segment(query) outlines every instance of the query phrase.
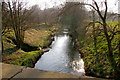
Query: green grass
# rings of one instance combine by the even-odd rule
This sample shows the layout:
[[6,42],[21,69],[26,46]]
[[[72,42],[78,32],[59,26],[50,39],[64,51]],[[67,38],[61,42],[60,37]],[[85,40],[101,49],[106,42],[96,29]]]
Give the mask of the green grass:
[[[107,25],[110,26],[114,27],[116,24],[119,24],[119,21],[106,21]],[[97,23],[96,22],[96,26],[101,26],[101,24]]]
[[[22,66],[30,67],[34,67],[34,63],[35,64],[37,59],[42,55],[42,52],[40,50],[36,51],[26,52],[18,48],[17,48],[15,44],[13,44],[12,40],[6,37],[10,37],[15,39],[15,35],[13,30],[11,29],[10,31],[3,36],[2,37],[4,49],[2,55],[2,59],[4,60],[1,60],[5,63],[17,65]],[[39,47],[39,46],[43,47],[48,46],[48,45],[50,42],[50,38],[49,36],[53,33],[51,32],[57,29],[57,27],[56,26],[50,27],[40,26],[42,27],[35,27],[35,30],[33,27],[31,30],[31,28],[25,31],[25,35],[24,42],[31,46],[34,46]]]
[[14,33],[13,29],[12,31],[11,29],[10,31],[6,33],[6,34],[2,36],[3,45],[3,49],[4,49],[2,53],[4,54],[2,55],[8,55],[12,53],[16,50],[16,45],[14,44],[13,43],[11,39],[10,39],[6,37],[10,37],[15,38]]
[[5,56],[3,56],[3,62],[10,64],[18,65],[21,66],[30,67],[34,67],[34,63],[35,63],[37,59],[42,53],[41,51],[37,51],[25,52],[24,51],[19,49],[20,50],[18,50],[12,54]]
[[[81,44],[79,45],[82,45],[81,51],[83,52],[84,56],[83,58],[85,63],[85,70],[88,72],[87,75],[95,76],[96,77],[109,78],[113,78],[114,74],[114,70],[112,66],[110,66],[110,63],[107,56],[108,51],[107,44],[107,43],[104,33],[103,32],[100,34],[104,35],[104,36],[98,36],[97,39],[97,48],[98,54],[95,53],[94,45],[93,40],[93,38],[89,36],[92,35],[91,30],[92,32],[92,28],[91,28],[87,31],[89,31],[86,35],[83,41],[80,41]],[[112,41],[112,46],[115,50],[113,51],[114,58],[117,64],[119,65],[120,63],[119,64],[120,57],[118,55],[119,53],[118,48],[115,49],[116,45],[118,45],[118,43],[120,36],[119,34],[117,34]],[[117,24],[119,23],[116,21],[107,21],[107,23],[109,26],[108,28],[107,26],[109,33],[109,35],[110,33],[111,35],[110,30]],[[119,30],[118,26],[116,29],[117,30]],[[96,24],[97,27],[100,24]],[[120,68],[117,69],[120,71]]]
[[[113,76],[114,70],[110,64],[107,57],[108,50],[107,45],[107,43],[104,37],[99,36],[98,38],[97,36],[97,48],[98,54],[95,53],[94,44],[93,46],[93,42],[89,37],[89,41],[87,38],[86,41],[85,40],[84,44],[82,48],[83,51],[82,52],[84,53],[84,57],[83,58],[85,62],[85,69],[93,76],[107,78],[112,78]],[[120,57],[118,56],[119,52],[118,53],[118,48],[113,51],[115,61],[119,64]],[[112,47],[115,48],[115,47],[118,43],[118,35],[116,35],[114,39],[112,41]],[[118,70],[120,71],[120,67]]]
[[107,21],[107,24],[111,25],[115,25],[119,23],[118,21]]

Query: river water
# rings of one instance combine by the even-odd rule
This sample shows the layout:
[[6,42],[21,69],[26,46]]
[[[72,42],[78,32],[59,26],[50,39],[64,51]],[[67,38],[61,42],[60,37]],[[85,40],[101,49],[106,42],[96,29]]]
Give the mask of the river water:
[[85,75],[84,65],[84,61],[81,59],[80,55],[73,47],[71,37],[65,34],[63,35],[59,35],[54,37],[55,39],[52,44],[51,47],[51,48],[48,52],[44,53],[41,57],[37,62],[35,65],[35,68],[38,69],[42,70],[53,71],[67,73],[73,74],[80,75],[80,76]]

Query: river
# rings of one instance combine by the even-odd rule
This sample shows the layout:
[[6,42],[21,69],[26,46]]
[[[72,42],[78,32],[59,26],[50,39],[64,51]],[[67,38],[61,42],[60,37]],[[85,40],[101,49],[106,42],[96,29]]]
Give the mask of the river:
[[51,49],[47,52],[45,52],[37,62],[35,65],[35,68],[38,69],[42,70],[53,71],[67,73],[78,75],[82,76],[85,75],[84,64],[84,62],[82,58],[81,60],[80,54],[74,49],[72,44],[73,44],[70,36],[66,35],[68,33],[65,31],[62,32],[66,34],[62,35],[58,35],[53,38],[56,39],[52,42]]

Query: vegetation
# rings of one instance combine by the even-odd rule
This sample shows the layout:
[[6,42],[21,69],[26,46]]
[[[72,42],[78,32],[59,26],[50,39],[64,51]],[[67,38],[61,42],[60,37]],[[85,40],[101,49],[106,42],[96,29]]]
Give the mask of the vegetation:
[[[45,12],[41,10],[40,9],[38,5],[34,5],[29,7],[28,9],[27,4],[21,0],[18,0],[14,1],[10,0],[8,1],[3,1],[2,4],[2,15],[3,13],[2,20],[2,27],[3,25],[2,32],[2,54],[3,62],[11,64],[19,65],[29,67],[34,67],[34,63],[35,64],[37,59],[41,56],[43,52],[42,50],[43,48],[47,48],[51,43],[51,35],[55,33],[52,32],[54,31],[58,28],[51,23],[53,23],[55,22],[55,18],[48,20],[49,19],[42,17],[45,16],[44,13],[48,14],[52,11],[48,9],[46,12]],[[49,15],[50,17],[52,16],[50,15]],[[42,14],[37,14],[40,13]],[[52,13],[54,13],[53,11]],[[39,15],[39,19],[38,17]],[[53,15],[52,17],[54,17]],[[54,12],[54,9],[53,10]]]
[[[68,18],[66,19],[66,17],[67,16],[63,17],[63,19],[65,24],[69,26],[72,26],[72,31],[76,32],[71,34],[76,35],[72,38],[75,38],[76,46],[77,46],[76,48],[80,50],[81,53],[83,53],[84,57],[83,57],[85,62],[86,70],[87,75],[97,76],[99,77],[110,78],[114,78],[118,79],[119,78],[120,68],[120,63],[119,65],[120,58],[120,54],[119,56],[120,51],[120,47],[119,45],[120,43],[119,38],[120,40],[119,33],[120,32],[119,25],[120,25],[119,23],[115,21],[116,22],[106,22],[108,21],[107,18],[108,9],[107,0],[103,1],[103,2],[105,6],[105,10],[101,11],[100,12],[100,8],[98,4],[95,0],[93,0],[94,5],[85,3],[73,2],[67,3],[64,7],[60,15],[68,14]],[[90,22],[87,20],[86,24],[84,24],[83,23],[85,22],[85,18],[88,17],[84,14],[84,16],[83,13],[79,13],[79,12],[83,12],[83,11],[87,13],[89,12],[83,10],[82,6],[86,5],[87,5],[94,9],[91,10],[92,14],[92,20],[88,19],[90,20]],[[74,11],[70,13],[73,13],[72,17],[70,16],[69,11],[70,11],[74,8]],[[95,20],[96,17],[96,13],[99,18],[99,19]],[[80,8],[77,9],[77,6],[80,6],[81,4],[81,11]],[[83,25],[81,26],[80,26],[81,24],[77,22],[82,22]],[[73,15],[77,13],[78,13],[80,14],[78,15]],[[66,24],[65,21],[65,20],[69,21]],[[81,19],[76,19],[79,17]],[[74,21],[71,21],[71,17],[72,19]],[[75,9],[78,10],[76,12]],[[82,15],[81,17],[78,16]],[[89,25],[86,25],[87,23]],[[112,16],[112,13],[111,14]],[[75,25],[72,25],[73,24]]]
[[68,26],[68,27],[70,30],[71,35],[73,38],[75,42],[76,40],[74,39],[78,39],[79,36],[79,39],[83,39],[84,35],[85,35],[86,29],[88,27],[83,26],[85,27],[82,26],[86,23],[85,21],[87,14],[86,16],[87,12],[88,11],[86,11],[84,6],[79,5],[75,5],[80,3],[78,2],[73,2],[71,3],[66,3],[65,5],[59,14],[60,18],[61,16],[60,20],[60,24],[65,25],[63,26]]
[[18,48],[21,48],[23,46],[24,42],[24,36],[25,26],[23,25],[26,25],[28,17],[27,15],[28,15],[32,12],[27,10],[26,9],[25,4],[22,2],[17,0],[15,1],[2,2],[2,15],[3,13],[2,19],[3,19],[2,23],[4,27],[3,28],[2,34],[3,33],[4,34],[6,29],[8,29],[8,27],[13,29],[15,34],[15,40]]
[[[112,25],[109,26],[107,23],[107,11],[108,9],[107,0],[104,1],[105,8],[104,13],[103,15],[102,12],[101,12],[99,7],[96,1],[94,0],[93,1],[93,2],[95,5],[96,6],[90,5],[98,14],[101,20],[101,22],[99,21],[95,22],[94,20],[93,23],[93,24],[97,23],[101,24],[101,28],[98,28],[96,31],[94,26],[93,28],[93,32],[96,32],[96,35],[100,29],[100,33],[97,35],[103,35],[101,36],[103,37],[98,39],[102,41],[103,38],[104,40],[103,39],[104,43],[101,44],[105,45],[103,47],[104,53],[103,51],[102,54],[103,52],[104,56],[101,57],[104,57],[102,58],[107,57],[107,60],[103,59],[101,60],[107,61],[108,59],[109,66],[112,67],[112,70],[111,70],[113,75],[112,76],[117,79],[119,78],[120,67],[119,62],[120,59],[119,58],[120,56],[118,55],[120,51],[119,52],[119,47],[117,45],[119,45],[119,40],[116,40],[117,44],[113,45],[114,42],[112,41],[116,38],[114,37],[119,35],[119,29],[118,27],[120,24],[116,24],[115,26]],[[95,41],[97,41],[97,37],[96,39],[97,36],[92,35],[94,36],[94,41],[95,46],[94,50],[95,48],[96,50],[97,52],[97,45],[99,44],[95,44],[98,42],[96,42]],[[98,60],[99,57],[97,56],[101,53],[101,51],[100,50],[99,54],[96,52],[96,56],[98,62],[100,62],[101,59]],[[118,52],[114,53],[114,50],[116,50],[116,46],[117,46],[117,48]],[[116,53],[117,55],[117,62],[116,59]],[[105,56],[104,51],[106,54],[106,56]],[[117,39],[119,39],[118,36]],[[88,3],[87,5],[89,5]],[[112,26],[112,28],[110,27]],[[106,47],[107,45],[107,49]],[[100,49],[100,46],[99,47]]]
[[24,51],[19,49],[19,50],[16,51],[9,55],[3,55],[3,62],[10,64],[12,64],[22,66],[30,67],[34,67],[34,65],[36,62],[38,58],[38,56],[39,58],[41,54],[42,56],[42,52],[39,50],[37,51],[25,52]]
[[[82,55],[85,62],[85,65],[86,75],[105,78],[113,78],[118,79],[120,75],[120,28],[120,24],[118,20],[116,18],[118,17],[119,20],[120,15],[116,13],[114,13],[108,12],[108,1],[106,0],[103,1],[104,6],[104,10],[101,10],[101,8],[97,2],[98,1],[92,0],[94,4],[75,2],[67,2],[63,5],[51,8],[47,8],[47,6],[46,5],[44,10],[41,10],[38,5],[31,6],[30,8],[26,8],[25,4],[18,0],[14,1],[10,0],[7,2],[3,1],[2,6],[2,15],[3,13],[2,20],[3,27],[2,30],[2,38],[3,62],[7,63],[12,64],[20,65],[28,67],[33,67],[37,59],[41,54],[42,56],[42,49],[48,47],[51,42],[51,40],[50,36],[58,29],[62,28],[66,28],[66,27],[70,29],[70,36],[72,36],[76,49],[79,50]],[[87,6],[92,7],[90,11],[87,10],[85,6]]]
[[[8,32],[3,36],[2,35],[3,43],[3,47],[4,45],[3,51],[2,55],[3,53],[2,59],[3,57],[3,62],[10,64],[13,64],[23,66],[30,67],[34,67],[34,65],[38,59],[43,53],[41,49],[40,51],[40,46],[41,48],[48,47],[51,42],[50,36],[52,33],[51,31],[56,29],[56,27],[42,27],[39,29],[40,28],[34,29],[34,28],[26,30],[25,33],[25,37],[24,41],[25,39],[24,43],[25,43],[21,49],[17,47],[16,48],[16,44],[14,44],[14,39],[15,37],[14,32],[15,31],[11,30]],[[32,49],[35,47],[35,50]]]
[[[84,56],[83,58],[85,62],[85,67],[86,65],[85,69],[88,71],[86,71],[88,76],[89,75],[100,77],[109,78],[113,78],[114,74],[114,68],[111,66],[106,54],[108,51],[107,44],[107,40],[106,42],[105,35],[104,37],[102,32],[98,35],[102,35],[101,36],[97,36],[96,38],[97,40],[97,44],[96,49],[97,47],[97,53],[96,53],[94,45],[94,41],[93,38],[92,33],[89,32],[87,33],[86,34],[85,40],[80,43],[82,44],[81,47],[82,45],[81,51],[82,51]],[[119,54],[119,48],[116,46],[119,45],[119,33],[117,36],[116,34],[112,42],[112,46],[114,50],[113,52],[115,61],[115,63],[117,63],[118,67],[120,64],[119,63],[120,57],[118,56]],[[119,66],[118,68],[115,68],[119,71],[120,71]],[[111,22],[113,23],[112,26],[113,25],[117,22]],[[94,30],[90,28],[89,30]],[[96,26],[98,25],[97,23]],[[108,21],[107,23],[109,23]],[[112,24],[108,24],[110,25]]]
[[30,30],[26,30],[25,37],[25,42],[32,46],[37,46],[37,47],[41,46],[42,47],[46,46],[49,42],[49,40],[50,40],[48,35],[52,34],[50,33],[52,32],[46,29],[44,30],[45,29],[41,30],[29,29]]

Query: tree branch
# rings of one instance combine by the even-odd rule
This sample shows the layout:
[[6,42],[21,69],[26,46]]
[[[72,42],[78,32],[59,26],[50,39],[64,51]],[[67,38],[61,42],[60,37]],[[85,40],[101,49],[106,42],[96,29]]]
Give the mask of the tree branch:
[[101,18],[103,21],[104,19],[104,18],[101,13],[99,9],[99,7],[96,1],[94,0],[93,1],[97,9],[96,10]]
[[105,0],[105,3],[104,1],[106,9],[105,10],[104,19],[106,19],[107,15],[107,11],[108,9],[107,4],[107,0]]
[[120,31],[115,31],[117,32],[112,33],[110,40],[112,41],[113,40],[115,35],[120,34]]
[[86,26],[89,26],[93,24],[98,23],[102,25],[104,25],[99,21],[94,21],[96,22],[91,22]]

